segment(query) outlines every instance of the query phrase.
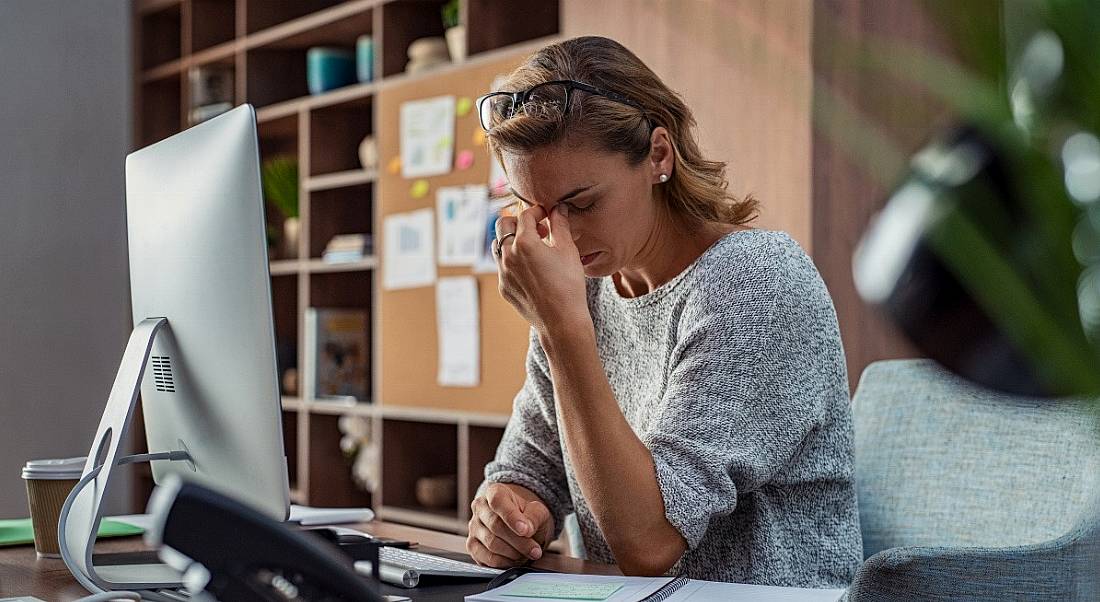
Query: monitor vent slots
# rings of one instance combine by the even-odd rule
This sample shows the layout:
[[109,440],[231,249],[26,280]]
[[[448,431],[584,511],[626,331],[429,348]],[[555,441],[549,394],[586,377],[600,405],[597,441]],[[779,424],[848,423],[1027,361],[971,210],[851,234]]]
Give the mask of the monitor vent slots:
[[170,359],[168,356],[152,356],[153,369],[153,373],[155,381],[156,390],[162,392],[175,393],[175,388]]

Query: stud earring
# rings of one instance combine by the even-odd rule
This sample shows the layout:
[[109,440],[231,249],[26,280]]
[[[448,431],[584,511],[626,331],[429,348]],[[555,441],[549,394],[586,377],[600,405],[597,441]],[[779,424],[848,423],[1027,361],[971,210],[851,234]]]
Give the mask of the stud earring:
[[659,177],[659,182],[664,183],[668,181],[669,177],[667,174],[661,174]]

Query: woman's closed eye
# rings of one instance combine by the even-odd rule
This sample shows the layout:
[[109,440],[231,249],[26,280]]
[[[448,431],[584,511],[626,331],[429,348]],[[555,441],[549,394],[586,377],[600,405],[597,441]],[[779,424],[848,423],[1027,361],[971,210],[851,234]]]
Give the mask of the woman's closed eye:
[[591,210],[595,208],[596,204],[595,200],[590,199],[588,200],[562,203],[568,206],[571,213],[583,213]]

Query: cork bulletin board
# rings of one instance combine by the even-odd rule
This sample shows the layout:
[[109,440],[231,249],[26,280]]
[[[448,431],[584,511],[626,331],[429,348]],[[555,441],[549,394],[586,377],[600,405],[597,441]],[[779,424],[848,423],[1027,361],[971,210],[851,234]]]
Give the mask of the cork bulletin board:
[[[480,383],[473,387],[444,387],[437,384],[438,356],[435,286],[388,291],[379,283],[379,395],[383,405],[504,414],[510,413],[513,398],[523,383],[529,326],[497,292],[497,273],[475,274],[471,267],[436,267],[438,277],[475,275],[478,280],[480,353]],[[508,73],[522,62],[525,53],[512,53],[503,57],[485,58],[426,77],[417,77],[385,88],[379,93],[377,121],[380,165],[376,236],[384,236],[383,220],[389,215],[427,208],[434,208],[439,187],[488,183],[490,158],[484,143],[478,144],[476,134],[480,130],[476,109],[455,118],[455,156],[467,149],[474,152],[474,163],[466,170],[453,169],[447,174],[425,178],[431,186],[428,194],[416,199],[410,190],[414,181],[386,168],[392,158],[400,156],[400,109],[403,102],[447,95],[473,100],[486,92],[497,75]],[[385,249],[385,242],[378,237],[375,248]]]

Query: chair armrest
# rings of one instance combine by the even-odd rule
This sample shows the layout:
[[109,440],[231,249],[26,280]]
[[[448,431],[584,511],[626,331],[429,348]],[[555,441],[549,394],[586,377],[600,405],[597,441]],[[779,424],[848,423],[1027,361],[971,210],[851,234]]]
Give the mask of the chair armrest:
[[1097,528],[1079,528],[1058,539],[1032,545],[1007,548],[951,547],[902,547],[885,550],[869,558],[860,568],[844,599],[850,602],[873,602],[907,600],[950,601],[958,600],[1000,602],[1042,600],[1098,600],[1097,576],[1100,563],[1097,541]]

